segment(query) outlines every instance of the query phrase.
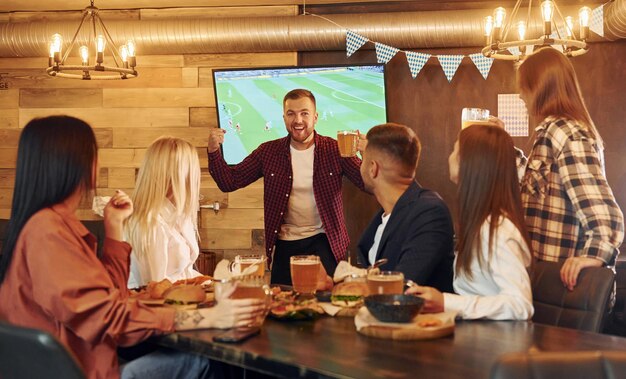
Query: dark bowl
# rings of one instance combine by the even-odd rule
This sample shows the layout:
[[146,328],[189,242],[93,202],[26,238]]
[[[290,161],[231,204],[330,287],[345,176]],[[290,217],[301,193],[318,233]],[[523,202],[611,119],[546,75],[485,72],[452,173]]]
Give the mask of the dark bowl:
[[424,303],[422,298],[412,295],[397,294],[393,295],[389,294],[368,295],[365,299],[365,304],[370,313],[377,319],[384,322],[407,323],[412,321],[414,317],[418,315],[422,308]]

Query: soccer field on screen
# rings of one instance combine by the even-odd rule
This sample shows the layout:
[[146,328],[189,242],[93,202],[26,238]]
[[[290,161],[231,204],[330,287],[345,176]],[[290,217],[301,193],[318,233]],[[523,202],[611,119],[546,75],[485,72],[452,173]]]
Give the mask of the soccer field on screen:
[[335,138],[338,130],[355,129],[365,132],[375,125],[386,122],[384,75],[382,65],[340,67],[215,71],[214,75],[219,126],[227,131],[223,147],[225,160],[230,164],[238,163],[263,142],[286,136],[287,134],[282,117],[282,99],[287,92],[296,88],[310,89],[316,98],[318,117],[316,128],[318,133]]

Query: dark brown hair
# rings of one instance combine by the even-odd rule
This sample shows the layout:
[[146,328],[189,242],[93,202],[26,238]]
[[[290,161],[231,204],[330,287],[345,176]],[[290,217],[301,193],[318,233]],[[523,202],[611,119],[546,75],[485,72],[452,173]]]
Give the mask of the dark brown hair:
[[421,145],[417,136],[413,130],[404,125],[392,123],[386,123],[374,127],[367,132],[367,149],[373,149],[386,155],[390,158],[402,168],[402,173],[406,176],[414,176],[417,167],[421,150]]
[[27,221],[38,211],[62,202],[79,189],[87,193],[95,187],[95,179],[92,174],[94,165],[97,159],[97,142],[93,131],[88,124],[81,120],[70,116],[50,116],[50,117],[32,119],[22,130],[18,145],[16,168],[11,215],[6,231],[6,238],[0,258],[0,285],[4,279],[11,262],[18,237]]
[[315,107],[316,105],[316,100],[312,92],[308,90],[304,89],[294,89],[290,91],[284,96],[283,102],[283,106],[284,106],[287,100],[296,100],[304,97],[309,98],[313,103]]
[[459,224],[458,254],[456,264],[456,273],[463,273],[471,279],[470,265],[476,258],[481,268],[483,267],[482,256],[480,249],[482,243],[480,231],[485,220],[490,217],[488,257],[491,257],[495,232],[502,216],[507,217],[518,229],[529,249],[531,245],[524,220],[517,174],[513,139],[502,128],[492,125],[473,125],[459,132],[459,158],[460,162],[458,178]]

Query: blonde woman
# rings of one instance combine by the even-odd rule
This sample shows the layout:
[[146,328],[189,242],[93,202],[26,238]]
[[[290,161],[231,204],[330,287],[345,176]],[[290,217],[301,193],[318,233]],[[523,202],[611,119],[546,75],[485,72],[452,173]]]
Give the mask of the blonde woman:
[[197,215],[199,203],[200,169],[198,156],[194,147],[187,141],[173,137],[160,137],[149,146],[139,171],[135,188],[132,198],[135,206],[135,211],[128,221],[126,230],[128,240],[133,247],[131,258],[131,276],[128,287],[141,286],[150,281],[159,281],[166,278],[172,281],[187,279],[201,275],[193,266],[199,254],[197,226]]

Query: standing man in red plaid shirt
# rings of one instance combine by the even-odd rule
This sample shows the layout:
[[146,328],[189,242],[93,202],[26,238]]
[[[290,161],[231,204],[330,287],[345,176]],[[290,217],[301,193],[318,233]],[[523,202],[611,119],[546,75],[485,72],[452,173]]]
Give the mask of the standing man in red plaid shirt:
[[336,139],[317,134],[314,129],[318,118],[315,97],[309,90],[295,89],[286,94],[283,100],[283,116],[288,136],[262,144],[240,163],[229,167],[220,153],[220,146],[223,142],[225,130],[216,128],[210,131],[208,145],[209,171],[221,191],[230,192],[246,186],[263,177],[264,181],[264,209],[266,253],[270,261],[274,250],[271,283],[291,284],[290,269],[290,257],[294,255],[307,254],[319,255],[326,272],[332,275],[339,261],[345,258],[349,240],[344,218],[341,188],[344,175],[360,189],[364,190],[360,169],[361,160],[357,157],[341,158]]

